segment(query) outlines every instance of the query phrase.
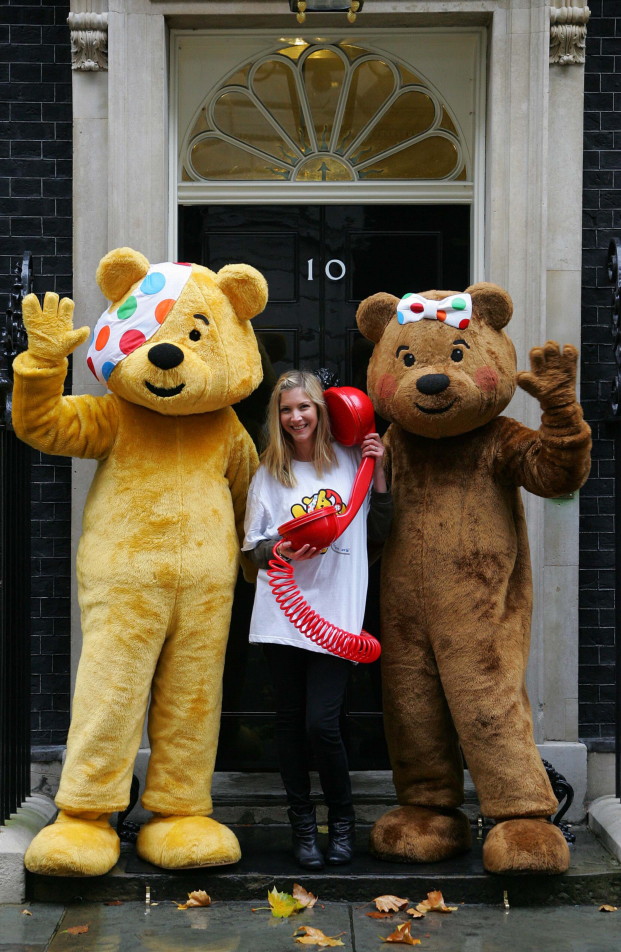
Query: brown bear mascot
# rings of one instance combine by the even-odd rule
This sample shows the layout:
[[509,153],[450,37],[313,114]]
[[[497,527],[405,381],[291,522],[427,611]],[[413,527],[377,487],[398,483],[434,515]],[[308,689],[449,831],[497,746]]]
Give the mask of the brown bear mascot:
[[[375,344],[368,372],[368,390],[378,413],[391,423],[386,435],[386,463],[394,500],[393,530],[385,547],[382,570],[382,671],[385,728],[399,806],[379,819],[371,832],[371,850],[382,858],[408,862],[434,862],[469,849],[470,824],[459,808],[463,800],[463,753],[477,789],[482,814],[497,821],[484,842],[483,865],[492,873],[560,873],[569,866],[569,852],[561,832],[548,819],[558,807],[534,742],[531,713],[525,687],[531,618],[532,586],[527,534],[519,487],[546,498],[578,490],[589,473],[590,433],[575,395],[577,350],[551,342],[531,352],[531,372],[516,373],[515,348],[504,330],[514,310],[508,293],[496,285],[478,282],[464,292],[430,291],[398,298],[381,292],[361,302],[356,316],[361,333]],[[518,385],[540,401],[543,419],[537,431],[501,415]]]

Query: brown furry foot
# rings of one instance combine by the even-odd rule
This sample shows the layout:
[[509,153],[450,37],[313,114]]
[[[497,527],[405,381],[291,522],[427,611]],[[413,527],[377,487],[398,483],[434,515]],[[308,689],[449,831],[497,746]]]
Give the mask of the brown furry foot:
[[421,863],[426,862],[435,862],[452,857],[468,850],[471,845],[471,836],[468,818],[460,810],[415,806],[402,806],[386,814],[377,821],[371,831],[370,848],[372,853],[382,859],[403,862]]
[[560,830],[545,818],[518,818],[497,823],[488,833],[483,846],[483,865],[488,872],[518,875],[530,873],[556,874],[565,873],[570,864],[570,853],[566,842]]

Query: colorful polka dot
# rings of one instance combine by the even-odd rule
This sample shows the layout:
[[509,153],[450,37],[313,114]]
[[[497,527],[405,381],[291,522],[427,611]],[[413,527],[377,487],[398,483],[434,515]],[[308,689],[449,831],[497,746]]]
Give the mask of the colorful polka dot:
[[117,312],[117,318],[120,320],[125,320],[131,317],[137,309],[138,303],[134,296],[130,296],[119,308]]
[[143,332],[133,329],[125,332],[122,336],[119,342],[119,348],[126,356],[142,345],[147,340]]
[[162,324],[174,306],[176,302],[174,299],[164,299],[158,303],[155,309],[155,315],[156,321],[160,324]]
[[402,296],[402,300],[408,298],[412,296],[413,292],[408,292]]
[[437,319],[442,322],[446,321],[446,313],[444,310],[438,309],[436,313]]
[[425,309],[424,305],[420,302],[415,302],[410,305],[410,310],[414,313],[422,313]]
[[140,286],[140,291],[145,294],[149,295],[159,293],[163,288],[166,282],[165,276],[160,272],[151,272],[144,279]]
[[95,344],[95,349],[100,352],[105,347],[109,340],[111,331],[109,325],[104,325],[99,332]]
[[457,298],[453,298],[452,305],[453,309],[458,310],[462,310],[466,309],[466,302],[463,298],[459,298],[455,297]]
[[102,366],[101,371],[104,378],[107,381],[109,378],[116,365],[115,363],[110,361],[106,361]]
[[465,329],[469,326],[470,320],[467,318],[460,320],[459,327],[459,329]]
[[97,377],[96,371],[93,362],[92,358],[89,356],[87,359],[87,365],[91,371],[94,376]]
[[181,266],[192,267],[192,263],[186,262],[174,262],[174,264]]

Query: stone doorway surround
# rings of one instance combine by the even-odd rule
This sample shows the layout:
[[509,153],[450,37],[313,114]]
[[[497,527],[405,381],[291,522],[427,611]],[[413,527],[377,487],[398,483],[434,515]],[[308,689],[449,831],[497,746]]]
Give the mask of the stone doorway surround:
[[[346,32],[382,30],[414,31],[424,27],[483,27],[487,38],[487,89],[483,233],[480,271],[472,278],[492,280],[510,290],[516,307],[511,329],[520,367],[526,367],[529,349],[551,338],[580,345],[582,132],[584,38],[589,11],[583,0],[367,0],[355,26]],[[69,22],[72,30],[74,126],[74,292],[77,321],[94,323],[105,306],[93,278],[99,260],[111,248],[130,244],[155,262],[170,258],[170,194],[176,187],[169,170],[169,29],[199,28],[214,30],[273,29],[275,38],[296,30],[285,0],[72,0]],[[545,745],[545,754],[576,788],[576,801],[583,804],[586,793],[586,749],[578,741],[578,498],[546,500],[525,496],[534,574],[535,595],[529,687],[537,742]],[[73,544],[79,538],[82,508],[92,473],[92,464],[74,461]],[[509,412],[535,428],[540,415],[535,401],[519,393]],[[75,361],[73,381],[76,392],[98,392],[84,361]],[[75,596],[72,623],[74,668],[79,655],[80,622]],[[337,15],[312,15],[312,29],[335,27]]]

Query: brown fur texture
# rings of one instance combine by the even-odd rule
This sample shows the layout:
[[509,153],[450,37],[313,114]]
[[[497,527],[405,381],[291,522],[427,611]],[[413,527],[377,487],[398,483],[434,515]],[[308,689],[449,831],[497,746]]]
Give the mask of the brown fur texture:
[[374,826],[371,833],[370,846],[371,852],[383,859],[400,862],[436,862],[462,853],[471,848],[471,833],[468,818],[460,810],[444,809],[433,809],[413,805],[400,807],[384,815]]
[[[212,812],[211,785],[219,731],[223,669],[248,486],[258,462],[254,446],[230,405],[249,395],[261,380],[261,359],[249,318],[262,310],[268,297],[265,280],[255,269],[244,265],[227,266],[217,273],[194,264],[189,280],[156,334],[114,366],[105,396],[63,396],[68,354],[86,338],[89,328],[72,329],[73,302],[47,293],[42,309],[33,294],[24,298],[24,315],[30,348],[15,360],[14,425],[18,436],[45,453],[97,459],[98,466],[85,507],[76,567],[84,641],[76,681],[66,759],[56,800],[62,811],[59,821],[37,834],[25,860],[30,871],[58,875],[98,875],[110,869],[118,855],[118,838],[110,826],[94,818],[127,807],[134,763],[146,715],[151,751],[142,804],[159,816],[143,828],[138,848],[148,860],[179,868],[237,861],[240,848],[233,833],[205,816]],[[103,291],[126,299],[150,267],[141,253],[124,247],[105,256],[98,269],[98,280]],[[182,359],[169,369],[149,360],[149,350],[162,343],[178,351]]]
[[[385,728],[399,804],[441,811],[458,807],[463,801],[463,751],[485,815],[497,819],[549,816],[558,807],[533,739],[531,712],[525,686],[531,620],[532,586],[527,534],[519,487],[548,498],[579,489],[589,473],[590,432],[575,397],[576,349],[551,342],[531,352],[531,372],[516,374],[515,351],[503,328],[513,313],[510,295],[493,284],[481,283],[467,289],[473,300],[473,319],[464,331],[430,319],[400,325],[396,319],[397,297],[381,293],[361,302],[357,318],[360,329],[375,345],[368,372],[368,391],[380,416],[392,422],[385,437],[387,469],[394,501],[393,528],[385,548],[382,569],[382,672]],[[500,415],[513,395],[516,383],[539,400],[543,413],[538,431]],[[440,392],[428,392],[424,379],[432,375],[444,382]],[[437,300],[453,292],[434,291],[423,294]]]
[[568,869],[570,861],[569,848],[559,828],[544,819],[515,819],[496,824],[487,835],[483,848],[483,860],[486,871],[493,873],[517,875],[535,873],[560,874]]

